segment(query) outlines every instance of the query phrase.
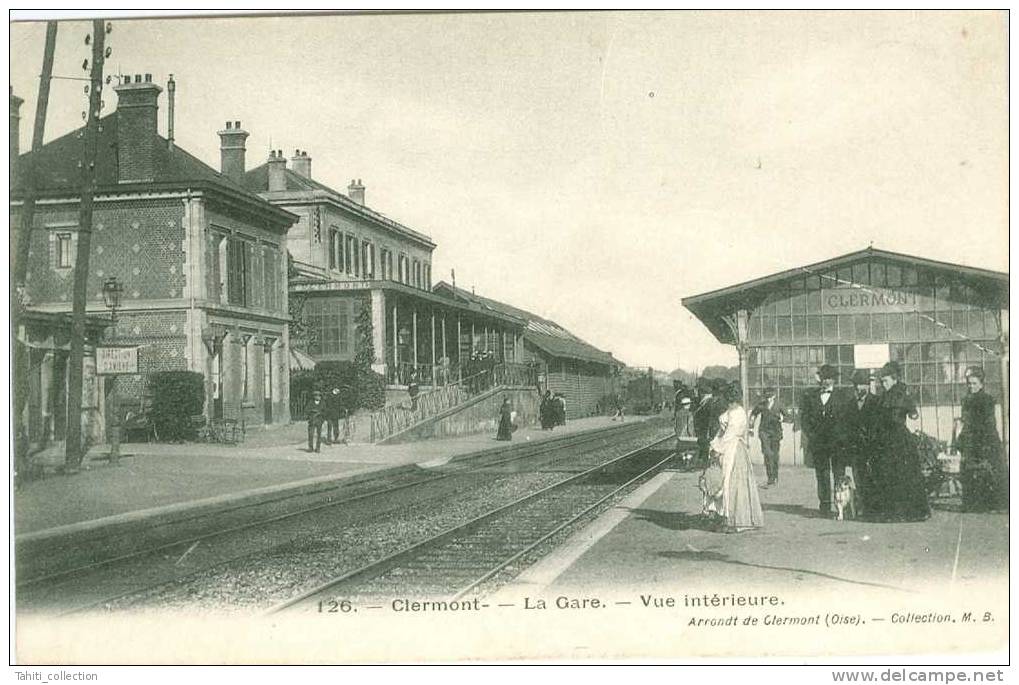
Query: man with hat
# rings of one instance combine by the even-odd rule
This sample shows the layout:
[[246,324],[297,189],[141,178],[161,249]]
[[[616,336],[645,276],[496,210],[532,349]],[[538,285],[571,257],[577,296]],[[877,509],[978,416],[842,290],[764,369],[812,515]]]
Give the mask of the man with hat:
[[322,436],[322,426],[325,414],[325,405],[320,391],[316,390],[312,394],[312,398],[306,409],[308,441],[308,452],[320,452]]
[[862,504],[865,512],[868,507],[868,501],[874,493],[870,464],[874,446],[875,431],[878,418],[878,397],[871,391],[872,385],[871,373],[864,369],[856,369],[852,377],[855,394],[852,402],[846,402],[846,463],[852,466],[858,501]]
[[801,404],[802,426],[815,471],[820,514],[830,516],[832,505],[832,476],[837,480],[845,474],[844,450],[845,420],[844,403],[835,388],[837,372],[833,366],[826,364],[818,369],[819,389],[805,395]]
[[754,407],[749,417],[750,435],[753,435],[753,428],[756,417],[760,417],[757,430],[765,462],[767,477],[767,486],[777,484],[779,467],[779,451],[783,433],[782,421],[792,421],[784,408],[779,405],[776,400],[776,390],[772,388],[766,388],[761,399]]
[[685,395],[677,399],[677,403],[674,411],[675,429],[676,437],[682,439],[694,438],[696,434],[694,427],[692,412],[692,397]]
[[714,379],[702,377],[697,380],[698,400],[692,414],[692,420],[698,448],[698,461],[701,466],[708,464],[710,442],[718,428],[718,418],[721,414],[717,410],[717,400],[714,392],[715,388]]

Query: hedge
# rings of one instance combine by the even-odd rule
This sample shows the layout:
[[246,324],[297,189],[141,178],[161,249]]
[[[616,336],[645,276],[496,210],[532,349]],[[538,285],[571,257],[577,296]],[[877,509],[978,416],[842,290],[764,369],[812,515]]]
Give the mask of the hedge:
[[341,409],[352,412],[359,408],[376,409],[385,405],[385,382],[383,376],[350,361],[327,361],[316,364],[315,370],[301,370],[291,374],[291,398],[307,398],[315,389],[326,395],[334,388],[341,389],[340,402]]
[[166,371],[152,374],[149,379],[149,388],[152,398],[152,421],[157,433],[162,441],[178,441],[192,438],[191,416],[202,415],[205,401],[205,390],[204,377],[201,373],[188,371]]

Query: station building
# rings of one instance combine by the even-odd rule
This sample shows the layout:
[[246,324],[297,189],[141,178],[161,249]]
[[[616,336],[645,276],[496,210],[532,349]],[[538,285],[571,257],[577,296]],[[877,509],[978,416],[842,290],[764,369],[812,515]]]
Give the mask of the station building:
[[[280,208],[299,216],[298,222],[289,230],[288,243],[294,266],[290,281],[290,296],[295,302],[294,312],[312,332],[306,352],[315,362],[354,360],[358,317],[370,314],[375,354],[374,370],[383,375],[392,390],[404,387],[414,372],[420,385],[433,386],[442,378],[462,378],[473,352],[491,352],[498,363],[512,364],[520,360],[523,323],[515,317],[459,299],[443,297],[432,292],[432,254],[436,246],[430,238],[366,206],[366,188],[360,180],[352,180],[345,194],[312,177],[312,160],[306,151],[296,150],[289,164],[282,151],[272,151],[266,163],[245,172],[243,158],[236,165],[245,188]],[[235,128],[221,132],[225,159],[248,134]]]
[[[100,119],[94,212],[86,307],[89,317],[108,317],[102,294],[103,281],[115,276],[124,287],[117,325],[106,329],[105,340],[139,347],[139,376],[122,378],[117,385],[124,408],[144,401],[148,373],[167,370],[189,370],[202,373],[206,383],[205,411],[210,418],[233,418],[253,424],[289,422],[288,306],[286,280],[287,230],[298,217],[261,199],[224,174],[219,173],[174,143],[172,116],[164,139],[158,132],[160,86],[140,74],[114,87],[118,101],[116,111]],[[37,196],[25,294],[29,311],[37,315],[65,315],[70,312],[79,230],[80,171],[82,128],[45,143],[39,152],[20,155],[18,169],[32,156]],[[16,243],[25,189],[21,173],[13,179],[10,206],[12,244]],[[34,329],[48,322],[55,332],[52,362],[41,358],[42,369],[59,367],[61,326],[57,319],[36,317],[28,321]],[[17,99],[11,95],[11,142],[18,141]],[[60,439],[61,420],[49,421],[51,439]],[[174,84],[167,84],[172,99]]]
[[537,379],[542,388],[564,395],[569,418],[579,418],[594,415],[604,408],[598,404],[615,391],[622,363],[607,352],[594,347],[555,322],[519,308],[457,288],[445,282],[439,282],[434,289],[435,294],[513,318],[522,323],[522,341],[517,358],[519,362],[537,367]]
[[[805,391],[817,385],[816,370],[824,363],[839,369],[839,385],[849,385],[854,368],[876,370],[889,361],[898,361],[904,369],[904,382],[919,405],[919,419],[910,426],[947,443],[952,440],[954,420],[961,415],[961,402],[966,392],[964,373],[968,366],[981,366],[986,374],[986,391],[998,401],[998,427],[1007,442],[1008,428],[1008,274],[869,248],[821,262],[807,265],[684,299],[683,304],[723,343],[737,346],[746,404],[757,401],[765,388],[776,388],[779,402],[787,408],[798,407]],[[800,464],[803,452],[799,433],[787,425],[781,460]]]

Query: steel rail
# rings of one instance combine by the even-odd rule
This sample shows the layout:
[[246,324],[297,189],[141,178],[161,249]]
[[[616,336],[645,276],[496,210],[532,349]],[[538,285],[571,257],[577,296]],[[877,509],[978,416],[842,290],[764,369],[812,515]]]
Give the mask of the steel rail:
[[[566,436],[539,442],[534,445],[539,451],[530,451],[501,460],[425,478],[396,486],[382,488],[335,501],[326,502],[294,511],[156,545],[115,557],[23,580],[16,582],[16,589],[29,588],[43,583],[63,580],[108,566],[153,554],[177,547],[259,527],[329,508],[352,504],[370,497],[382,496],[405,489],[455,477],[469,475],[512,462],[541,457],[556,448],[572,448],[605,437],[606,428],[581,434],[577,440],[569,440]],[[341,481],[336,484],[311,493],[293,493],[262,501],[244,504],[214,513],[218,515],[239,513],[246,509],[266,506],[304,497],[327,496],[329,492],[352,486]],[[176,520],[158,523],[146,528],[145,532],[202,519],[202,514]],[[112,533],[102,536],[111,540],[124,534]],[[645,425],[634,422],[633,426]]]
[[455,594],[452,600],[457,600],[494,576],[505,567],[521,558],[557,534],[575,523],[621,492],[635,484],[649,474],[659,471],[671,460],[676,456],[675,451],[665,458],[618,487],[576,515],[555,528],[524,549],[505,559],[496,566]]
[[[574,448],[602,440],[609,446],[618,438],[632,436],[636,428],[647,424],[633,423],[634,428],[625,431],[601,430],[536,443],[521,454],[387,488],[377,489],[335,501],[326,502],[310,507],[180,540],[65,571],[31,581],[26,581],[26,585],[37,585],[47,579],[64,580],[117,563],[123,563],[141,559],[159,552],[235,533],[258,528],[326,509],[352,505],[369,498],[384,496],[414,487],[423,486],[456,477],[467,477],[511,463],[532,459],[540,459],[557,450]],[[278,544],[229,556],[186,573],[163,579],[95,600],[60,613],[64,615],[78,614],[135,595],[142,594],[168,584],[179,584],[208,571],[257,555],[272,554],[294,543],[292,538]],[[311,494],[324,494],[327,490]]]
[[654,441],[637,449],[581,472],[561,481],[546,487],[437,534],[427,539],[413,544],[386,557],[341,575],[270,608],[265,613],[270,616],[290,609],[343,584],[379,577],[425,550],[435,547],[484,524],[523,505],[621,462],[634,457],[668,441],[674,440],[674,436],[668,436]]

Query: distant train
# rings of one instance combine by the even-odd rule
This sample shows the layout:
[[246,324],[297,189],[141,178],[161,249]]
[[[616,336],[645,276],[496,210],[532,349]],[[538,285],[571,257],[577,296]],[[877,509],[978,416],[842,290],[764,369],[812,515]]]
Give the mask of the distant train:
[[624,402],[628,412],[635,414],[650,414],[659,413],[670,407],[673,396],[672,386],[661,382],[653,376],[643,375],[629,380],[625,385]]

